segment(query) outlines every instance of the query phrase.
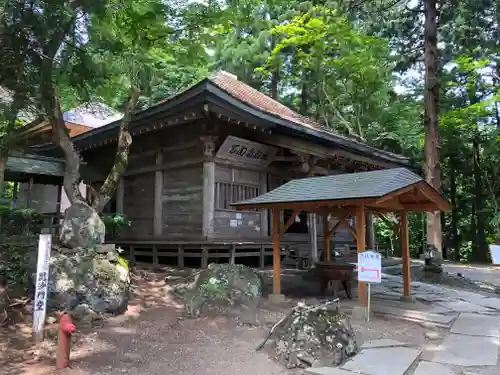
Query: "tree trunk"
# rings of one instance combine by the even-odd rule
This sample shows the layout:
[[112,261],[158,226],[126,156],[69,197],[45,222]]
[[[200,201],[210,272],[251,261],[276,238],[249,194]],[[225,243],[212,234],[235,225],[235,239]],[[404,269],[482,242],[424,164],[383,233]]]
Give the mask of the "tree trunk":
[[[425,21],[424,30],[424,39],[425,47],[424,51],[425,73],[424,114],[424,122],[425,138],[424,151],[425,157],[424,166],[425,178],[428,183],[439,192],[441,188],[441,171],[439,150],[440,144],[438,129],[439,107],[439,80],[438,76],[439,66],[437,40],[437,15],[436,0],[424,0]],[[427,214],[427,243],[434,246],[438,250],[440,258],[442,256],[442,236],[440,214],[439,212],[432,212]]]
[[486,262],[488,261],[487,247],[485,229],[484,200],[482,176],[480,150],[480,144],[478,130],[476,129],[473,139],[473,151],[474,173],[474,196],[475,212],[476,216],[475,220],[476,224],[476,229],[473,235],[473,261]]
[[450,229],[451,233],[451,241],[452,247],[454,251],[454,260],[459,261],[460,259],[460,241],[458,235],[458,220],[457,195],[456,170],[455,165],[455,158],[453,157],[449,159],[450,167],[450,172],[449,176],[450,180],[450,199],[452,206]]
[[128,166],[128,158],[130,146],[132,142],[132,138],[128,128],[135,112],[140,92],[138,88],[134,86],[131,90],[130,96],[124,116],[120,124],[120,130],[118,138],[118,143],[114,163],[105,181],[97,193],[93,191],[94,199],[91,206],[99,212],[102,210],[112,197],[119,182],[121,176]]

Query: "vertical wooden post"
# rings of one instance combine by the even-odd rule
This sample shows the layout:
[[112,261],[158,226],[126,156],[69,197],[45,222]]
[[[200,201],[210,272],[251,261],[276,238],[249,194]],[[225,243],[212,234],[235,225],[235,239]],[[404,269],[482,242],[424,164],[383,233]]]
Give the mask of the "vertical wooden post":
[[19,188],[19,184],[16,180],[16,182],[14,182],[13,191],[13,196],[11,204],[11,209],[15,209],[17,208],[18,192]]
[[280,221],[280,209],[274,208],[272,211],[272,226],[273,252],[273,294],[280,294],[281,292],[280,278],[281,274],[280,265],[281,260],[280,237],[281,224]]
[[184,249],[182,245],[180,245],[178,246],[177,259],[177,266],[180,268],[184,268]]
[[116,199],[116,209],[117,213],[123,214],[124,212],[124,179],[120,178],[117,186]]
[[[162,236],[163,222],[163,204],[162,200],[163,192],[163,170],[159,170],[155,171],[154,194],[154,236],[158,238]],[[163,164],[163,153],[160,149],[156,156],[156,166]]]
[[317,234],[317,218],[315,213],[311,213],[309,214],[308,215],[308,224],[310,247],[310,267],[318,261],[318,257]]
[[159,265],[158,248],[156,245],[153,245],[152,248],[153,264],[154,266],[158,266]]
[[32,202],[32,198],[34,182],[33,176],[29,178],[27,195],[26,204],[26,208],[31,208]]
[[404,211],[401,215],[401,224],[400,224],[402,247],[403,269],[403,281],[404,297],[411,297],[411,287],[410,283],[411,279],[410,270],[410,251],[409,247],[408,224],[408,213]]
[[330,230],[329,219],[328,221],[329,213],[327,209],[323,214],[323,225],[324,247],[324,262],[330,262],[331,258],[331,241]]
[[376,249],[375,248],[375,236],[374,225],[373,216],[372,212],[367,211],[366,214],[366,241],[367,249],[372,250]]
[[200,138],[204,143],[204,152],[205,160],[203,166],[203,209],[202,232],[202,236],[206,238],[211,238],[213,235],[215,208],[215,163],[213,159],[215,148],[215,142],[218,137],[208,136],[204,136]]
[[233,244],[230,249],[229,256],[229,264],[231,265],[235,265],[235,245]]
[[[265,237],[268,236],[268,214],[269,210],[261,209],[260,214],[260,229],[261,237]],[[263,194],[267,192],[267,172],[263,172],[261,173],[260,174],[260,180],[259,195]]]
[[[364,206],[358,206],[356,209],[356,235],[357,251],[358,253],[362,252],[366,250],[366,230],[365,219],[366,219]],[[359,301],[361,306],[366,307],[367,305],[367,294],[366,283],[358,282],[358,295]]]
[[260,247],[260,268],[262,271],[265,267],[265,247],[266,246],[262,245]]
[[202,269],[206,269],[208,266],[208,249],[206,248],[202,248],[201,257],[201,267]]

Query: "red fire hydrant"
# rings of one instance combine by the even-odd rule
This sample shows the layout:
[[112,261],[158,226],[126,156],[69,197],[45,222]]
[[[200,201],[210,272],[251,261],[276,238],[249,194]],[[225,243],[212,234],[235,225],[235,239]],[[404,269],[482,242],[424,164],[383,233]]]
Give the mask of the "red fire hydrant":
[[76,327],[73,323],[71,317],[67,313],[63,313],[60,318],[59,322],[58,339],[58,344],[56,358],[56,369],[63,369],[68,367],[69,363],[70,351],[71,335],[76,331]]

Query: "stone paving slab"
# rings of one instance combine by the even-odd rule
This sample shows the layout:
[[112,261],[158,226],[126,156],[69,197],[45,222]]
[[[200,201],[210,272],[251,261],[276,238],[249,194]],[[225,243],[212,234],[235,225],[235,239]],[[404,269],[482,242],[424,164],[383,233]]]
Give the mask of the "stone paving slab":
[[465,375],[498,375],[500,372],[499,368],[496,366],[487,366],[489,367],[472,368],[468,368],[464,369],[462,374]]
[[449,315],[444,315],[414,310],[410,310],[394,307],[374,304],[372,308],[372,312],[381,314],[388,315],[402,319],[417,322],[431,322],[437,325],[448,327],[458,315],[458,313],[453,313]]
[[439,302],[438,305],[439,305],[459,313],[488,313],[493,311],[483,305],[479,305],[474,303],[458,300],[457,301],[453,301]]
[[483,306],[491,308],[496,310],[500,310],[500,298],[496,298],[492,297],[494,298],[484,298],[477,303]]
[[364,350],[353,358],[344,364],[341,368],[356,373],[360,373],[368,375],[403,375],[414,362],[419,358],[421,351],[414,349],[402,347],[392,347],[390,348],[380,348]]
[[445,338],[443,342],[437,349],[432,361],[434,362],[454,365],[459,366],[493,366],[497,364],[498,358],[498,339],[490,337],[481,337],[451,334]]
[[458,375],[462,372],[458,372],[448,366],[438,363],[426,362],[424,361],[419,363],[413,375]]
[[343,370],[339,368],[331,367],[319,367],[317,368],[309,368],[305,370],[305,374],[318,375],[354,375],[354,373],[349,371]]
[[378,348],[391,347],[406,346],[407,344],[394,340],[390,339],[377,339],[375,340],[370,340],[362,344],[361,348],[364,349]]
[[496,337],[500,338],[500,316],[491,316],[479,315],[467,313],[462,313],[458,318],[453,325],[451,329],[451,333],[455,333],[473,336],[481,336]]

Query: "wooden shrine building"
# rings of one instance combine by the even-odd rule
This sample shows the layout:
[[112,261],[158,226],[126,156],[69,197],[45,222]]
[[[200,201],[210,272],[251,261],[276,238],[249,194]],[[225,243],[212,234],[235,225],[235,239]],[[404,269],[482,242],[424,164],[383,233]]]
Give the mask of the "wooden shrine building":
[[[235,262],[240,257],[260,257],[262,267],[265,258],[272,258],[272,226],[269,210],[237,210],[230,204],[258,197],[294,179],[313,176],[322,176],[409,166],[407,158],[374,148],[360,141],[337,134],[302,116],[242,82],[229,73],[219,72],[182,92],[135,115],[130,127],[133,136],[128,169],[122,177],[114,199],[107,210],[120,212],[128,216],[133,224],[114,241],[130,251],[131,258],[148,256],[154,263],[161,262],[163,257],[174,257],[182,267],[185,258],[200,258],[202,267],[212,260]],[[84,182],[96,185],[102,183],[114,160],[119,125],[118,121],[76,136],[72,139],[87,164],[101,176]],[[282,239],[282,245],[313,249],[312,258],[323,248],[323,223],[317,222],[315,213],[308,214],[301,212],[294,215],[294,206],[283,210],[278,220],[282,225],[294,217]],[[329,246],[354,246],[354,238],[349,228],[343,227],[335,233]],[[51,156],[62,156],[55,145],[36,147],[36,152]],[[338,220],[331,216],[331,226]]]
[[[440,194],[419,176],[405,168],[396,168],[383,170],[310,178],[294,180],[258,197],[236,203],[232,206],[240,210],[267,209],[272,211],[273,235],[273,259],[274,275],[273,292],[278,295],[280,291],[280,238],[294,219],[300,212],[306,211],[322,215],[324,232],[324,247],[329,249],[331,233],[336,230],[336,226],[330,228],[328,219],[331,215],[341,218],[351,215],[355,217],[355,227],[351,229],[356,239],[357,252],[366,251],[366,212],[383,213],[392,212],[400,215],[400,222],[403,262],[404,296],[410,296],[410,253],[408,237],[408,212],[451,211],[451,206]],[[361,305],[366,306],[366,292],[364,283],[359,282],[358,293]],[[281,223],[281,210],[293,209],[292,217],[285,223]],[[325,253],[325,261],[329,260],[330,253]]]

